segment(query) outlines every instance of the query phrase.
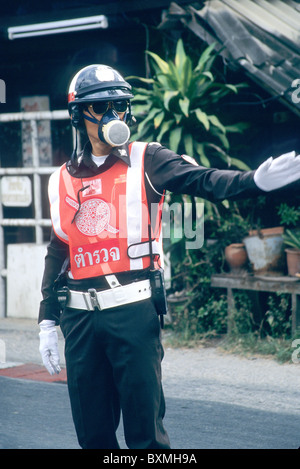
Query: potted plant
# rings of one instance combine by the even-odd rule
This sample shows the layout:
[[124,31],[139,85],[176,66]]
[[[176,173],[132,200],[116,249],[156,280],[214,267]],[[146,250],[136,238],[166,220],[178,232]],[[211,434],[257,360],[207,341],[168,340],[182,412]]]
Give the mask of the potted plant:
[[261,228],[254,230],[250,230],[247,236],[243,239],[252,268],[254,273],[262,275],[272,275],[276,276],[283,275],[285,270],[285,261],[283,243],[283,235],[284,231],[283,227],[277,226],[279,227],[265,228]]
[[239,274],[247,270],[248,258],[244,243],[242,241],[248,232],[249,228],[248,220],[241,215],[238,202],[225,201],[222,203],[214,205],[214,215],[208,220],[212,225],[212,217],[214,222],[215,227],[211,230],[216,241],[219,252],[222,251],[223,256],[231,273],[235,274]]
[[248,257],[245,244],[242,241],[249,228],[247,220],[242,217],[238,209],[237,204],[233,204],[233,211],[229,212],[229,217],[223,217],[222,223],[222,227],[219,232],[219,236],[223,234],[226,245],[224,251],[225,259],[231,273],[235,274],[239,274],[247,271]]
[[288,247],[285,249],[288,275],[292,276],[300,275],[300,239],[299,228],[297,228],[298,223],[300,218],[300,212],[299,207],[292,206],[284,202],[279,205],[278,210],[278,214],[280,218],[280,223],[285,226],[285,232],[283,238],[284,244]]
[[283,236],[284,243],[288,246],[285,250],[287,263],[288,273],[291,276],[300,276],[300,236],[298,231],[294,231],[287,229],[286,230]]
[[229,268],[232,273],[239,274],[247,270],[246,265],[248,262],[248,257],[245,245],[244,243],[231,243],[225,247],[225,251],[224,252],[226,261],[229,266]]
[[251,268],[254,274],[273,276],[283,276],[286,268],[283,240],[283,234],[284,230],[282,226],[270,226],[270,219],[267,225],[264,225],[261,220],[266,221],[265,213],[268,208],[267,201],[265,196],[259,196],[255,204],[252,203],[248,208],[249,212],[249,222],[250,228],[247,234],[243,239],[251,266]]

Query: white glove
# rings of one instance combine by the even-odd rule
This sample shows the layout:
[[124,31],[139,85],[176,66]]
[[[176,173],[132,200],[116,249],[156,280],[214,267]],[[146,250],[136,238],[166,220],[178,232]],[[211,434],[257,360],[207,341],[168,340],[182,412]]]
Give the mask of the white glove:
[[40,339],[40,343],[39,350],[42,357],[43,363],[46,368],[51,375],[58,374],[61,370],[59,365],[60,359],[58,348],[58,337],[56,329],[54,320],[43,320],[39,323],[40,329],[39,335]]
[[293,151],[282,155],[274,159],[272,156],[259,166],[254,175],[254,181],[259,188],[265,191],[271,191],[280,188],[293,182],[300,178],[300,155],[295,156],[297,152]]

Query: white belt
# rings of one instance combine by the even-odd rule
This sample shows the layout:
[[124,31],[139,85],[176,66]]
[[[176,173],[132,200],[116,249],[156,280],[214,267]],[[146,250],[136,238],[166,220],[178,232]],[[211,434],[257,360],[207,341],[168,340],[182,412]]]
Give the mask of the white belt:
[[97,308],[101,310],[115,307],[143,300],[151,297],[150,281],[148,279],[142,281],[134,282],[128,285],[120,286],[102,291],[98,291],[92,288],[85,292],[69,290],[69,296],[67,304],[67,307],[77,309],[93,311]]

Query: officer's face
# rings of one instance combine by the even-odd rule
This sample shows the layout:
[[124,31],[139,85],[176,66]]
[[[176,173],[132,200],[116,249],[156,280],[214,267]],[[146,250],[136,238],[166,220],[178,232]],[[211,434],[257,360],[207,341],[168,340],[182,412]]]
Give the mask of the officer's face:
[[[99,124],[105,112],[112,106],[117,112],[120,119],[124,120],[125,113],[127,108],[127,105],[124,112],[119,110],[122,109],[121,104],[118,107],[118,103],[107,102],[106,107],[104,102],[100,102],[102,103],[89,104],[86,109],[83,110],[83,114],[89,117],[94,117],[98,121],[94,123],[87,119],[83,119],[85,123],[87,134],[91,143],[94,155],[108,155],[112,148],[108,143],[104,143],[99,137],[98,132]],[[101,107],[96,105],[101,104]],[[123,102],[123,109],[125,106]],[[102,113],[98,112],[102,110]]]
[[[116,111],[120,119],[124,120],[125,113],[128,106],[125,107],[125,111],[119,111],[122,107],[117,105],[122,101],[114,103],[112,102],[106,102],[96,103],[88,105],[86,109],[82,112],[89,117],[93,116],[98,122],[100,122],[104,114],[109,108],[113,107]],[[94,123],[88,120],[89,119],[84,119],[87,132],[89,138],[95,142],[101,143],[107,147],[110,147],[110,145],[106,144],[99,139],[98,131],[99,123]],[[102,109],[101,106],[98,106],[99,104],[102,105]],[[100,110],[104,112],[99,113]],[[124,103],[123,106],[124,108]]]

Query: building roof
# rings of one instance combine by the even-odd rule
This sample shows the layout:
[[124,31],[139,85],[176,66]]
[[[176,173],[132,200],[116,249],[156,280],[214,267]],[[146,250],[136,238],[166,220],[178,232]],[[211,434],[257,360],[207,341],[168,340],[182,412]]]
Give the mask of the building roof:
[[215,43],[215,48],[226,60],[229,66],[242,69],[257,83],[269,92],[273,98],[277,98],[290,108],[296,114],[300,115],[300,3],[290,0],[209,0],[196,6],[191,5],[181,6],[172,2],[163,23],[164,28],[178,20],[208,44]]

